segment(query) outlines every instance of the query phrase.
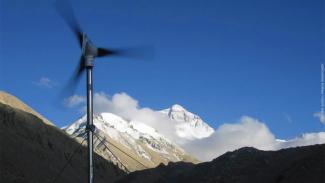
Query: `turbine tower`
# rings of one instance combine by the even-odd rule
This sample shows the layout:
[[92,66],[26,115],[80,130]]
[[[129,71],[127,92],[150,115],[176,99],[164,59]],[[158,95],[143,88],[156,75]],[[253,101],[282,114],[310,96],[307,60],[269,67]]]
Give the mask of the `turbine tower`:
[[121,56],[138,59],[146,59],[148,55],[153,52],[153,47],[149,46],[132,48],[126,48],[112,49],[102,48],[96,47],[85,33],[81,31],[80,27],[76,18],[75,17],[71,6],[67,0],[56,0],[55,5],[56,9],[63,19],[74,33],[77,39],[79,45],[81,49],[81,54],[79,62],[75,72],[73,76],[67,86],[68,88],[72,89],[71,95],[73,92],[73,90],[76,86],[83,72],[86,71],[87,110],[87,121],[86,130],[87,134],[88,154],[88,183],[94,183],[93,157],[93,134],[95,130],[95,127],[93,123],[93,71],[95,58],[111,56]]

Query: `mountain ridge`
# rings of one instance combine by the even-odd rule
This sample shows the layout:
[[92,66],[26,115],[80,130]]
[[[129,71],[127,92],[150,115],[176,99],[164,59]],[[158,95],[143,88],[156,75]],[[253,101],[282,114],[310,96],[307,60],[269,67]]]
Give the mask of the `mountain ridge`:
[[54,127],[54,124],[37,112],[29,106],[20,100],[16,97],[4,91],[1,91],[0,89],[0,103],[1,103],[5,104],[14,108],[20,109],[21,110],[32,114],[38,117],[47,124],[49,125],[53,125]]
[[[135,121],[128,121],[117,115],[110,113],[102,113],[98,114],[95,114],[93,118],[94,125],[96,126],[94,143],[95,151],[106,159],[115,163],[116,164],[123,164],[128,171],[133,171],[142,169],[155,167],[161,163],[167,164],[170,161],[187,161],[197,163],[197,160],[189,155],[181,148],[160,134],[154,129],[143,123]],[[80,134],[85,130],[86,120],[86,116],[82,117],[64,129],[68,134],[77,139],[81,140]],[[107,144],[112,150],[115,147],[113,154],[107,154],[107,152],[103,151],[101,146],[102,142],[101,137],[108,139],[106,141],[113,144]],[[133,157],[131,158],[122,157],[127,154]],[[116,158],[112,158],[115,153]]]
[[135,172],[127,175],[116,181],[116,183],[174,183],[178,182],[195,183],[213,183],[217,182],[224,183],[294,183],[321,183],[325,182],[325,144],[314,145],[283,149],[276,151],[263,151],[250,147],[241,148],[231,152],[228,152],[209,162],[205,162],[194,165],[193,164],[179,163],[173,163],[166,165],[162,165],[153,169],[149,169]]

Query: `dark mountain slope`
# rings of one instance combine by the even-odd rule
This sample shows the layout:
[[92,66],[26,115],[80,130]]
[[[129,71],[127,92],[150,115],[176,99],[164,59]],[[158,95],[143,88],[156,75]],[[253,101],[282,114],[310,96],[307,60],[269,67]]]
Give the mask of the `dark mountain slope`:
[[[51,125],[47,124],[40,118],[28,112],[0,103],[0,183],[51,183],[67,161],[69,157],[79,145],[80,149],[74,156],[70,163],[57,181],[61,183],[78,183],[87,181],[87,163],[86,148],[77,142],[59,129]],[[95,159],[95,182],[112,182],[116,177],[124,175],[123,171],[96,154]]]
[[131,182],[134,183],[140,182],[145,183],[171,183],[175,182],[186,183],[325,183],[325,144],[317,145],[293,148],[285,149],[277,151],[262,151],[252,148],[247,147],[231,152],[226,153],[212,161],[195,165],[190,165],[181,163],[160,167],[153,169],[140,171],[132,173],[116,182],[121,183]]

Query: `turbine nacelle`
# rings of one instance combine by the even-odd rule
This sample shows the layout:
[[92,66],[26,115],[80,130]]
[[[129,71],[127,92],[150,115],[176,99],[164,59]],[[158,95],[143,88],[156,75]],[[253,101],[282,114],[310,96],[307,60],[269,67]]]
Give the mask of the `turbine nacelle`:
[[93,62],[96,57],[112,56],[115,55],[117,56],[123,52],[120,50],[115,50],[102,48],[98,48],[96,47],[85,33],[82,33],[82,36],[80,40],[82,52],[82,60],[86,61],[85,62],[85,67],[91,66],[91,67],[93,66]]
[[87,36],[86,34],[83,34],[82,43],[82,55],[86,57],[96,57],[97,55],[97,48],[91,41]]
[[93,63],[94,59],[98,54],[97,48],[91,41],[87,36],[86,34],[83,34],[82,38],[81,42],[82,41],[81,47],[82,49],[81,57],[84,57],[81,60],[81,62],[84,62],[84,66],[87,67],[93,67]]

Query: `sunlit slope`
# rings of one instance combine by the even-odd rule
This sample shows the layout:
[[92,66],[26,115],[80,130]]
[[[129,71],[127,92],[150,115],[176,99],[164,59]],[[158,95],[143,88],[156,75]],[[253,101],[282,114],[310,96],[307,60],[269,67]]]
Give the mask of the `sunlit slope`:
[[19,99],[12,95],[3,91],[0,91],[0,103],[2,103],[12,107],[15,108],[19,109],[28,113],[30,113],[36,116],[41,119],[41,120],[47,124],[52,125],[53,125],[50,121],[45,118],[40,114],[38,113],[33,109],[23,102],[19,100]]

